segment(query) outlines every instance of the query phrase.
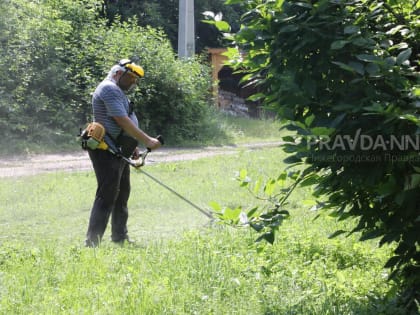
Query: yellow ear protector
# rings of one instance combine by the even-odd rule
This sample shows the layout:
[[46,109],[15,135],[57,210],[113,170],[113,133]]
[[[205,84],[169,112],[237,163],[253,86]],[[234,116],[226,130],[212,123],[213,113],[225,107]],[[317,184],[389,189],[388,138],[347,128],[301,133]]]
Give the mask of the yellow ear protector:
[[119,61],[119,64],[120,66],[125,68],[127,70],[125,71],[130,71],[136,75],[141,78],[144,77],[144,69],[140,66],[128,59],[123,59]]

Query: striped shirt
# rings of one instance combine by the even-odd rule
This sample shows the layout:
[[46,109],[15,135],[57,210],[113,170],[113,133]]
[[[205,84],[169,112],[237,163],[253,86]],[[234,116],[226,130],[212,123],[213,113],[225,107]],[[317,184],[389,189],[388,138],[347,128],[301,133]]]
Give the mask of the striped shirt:
[[[109,79],[106,79],[100,83],[93,94],[92,100],[92,104],[94,121],[103,125],[107,133],[115,140],[120,134],[122,130],[113,118],[115,116],[129,116],[129,99],[121,89],[117,85],[115,82]],[[108,135],[104,138],[107,144],[115,148],[114,142]],[[137,127],[138,125],[138,121],[134,111],[130,116],[130,118]]]

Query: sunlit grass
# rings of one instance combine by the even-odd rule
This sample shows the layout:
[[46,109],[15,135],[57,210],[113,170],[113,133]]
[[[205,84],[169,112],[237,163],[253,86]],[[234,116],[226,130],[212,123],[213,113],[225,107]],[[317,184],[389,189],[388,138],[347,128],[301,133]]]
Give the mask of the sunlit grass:
[[258,119],[252,119],[241,117],[234,117],[220,114],[219,120],[220,128],[237,144],[255,142],[261,142],[280,141],[283,133],[283,136],[286,131],[280,132],[281,124],[279,121],[270,118]]
[[[237,230],[210,223],[208,218],[139,172],[133,172],[130,204],[129,235],[138,242],[133,246],[117,246],[110,243],[108,231],[100,248],[96,249],[83,248],[83,241],[96,184],[92,172],[59,173],[0,180],[0,215],[1,219],[0,252],[0,314],[306,314],[399,314],[389,301],[392,297],[392,283],[386,281],[387,273],[382,267],[390,254],[390,248],[377,249],[375,242],[357,242],[357,235],[329,240],[328,236],[337,229],[352,226],[351,222],[339,222],[329,217],[313,220],[316,215],[301,203],[311,195],[308,190],[298,190],[292,195],[288,209],[292,217],[281,226],[274,246],[253,243],[257,235],[246,229]],[[207,211],[212,200],[225,205],[251,205],[258,202],[234,180],[235,172],[243,168],[248,169],[250,176],[272,176],[285,167],[281,161],[284,156],[280,148],[268,148],[255,151],[243,150],[233,154],[197,160],[146,166],[145,170]]]

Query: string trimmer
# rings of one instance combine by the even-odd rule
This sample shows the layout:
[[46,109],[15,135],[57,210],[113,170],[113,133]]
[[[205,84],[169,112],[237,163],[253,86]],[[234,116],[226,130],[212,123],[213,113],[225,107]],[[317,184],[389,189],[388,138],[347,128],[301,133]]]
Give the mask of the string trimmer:
[[[117,151],[112,148],[104,141],[104,137],[106,132],[104,127],[100,123],[94,122],[89,124],[84,130],[80,129],[79,140],[83,149],[91,149],[93,150],[98,149],[105,150],[122,159],[130,165],[138,170],[140,170],[140,167],[144,166],[146,158],[151,149],[147,148],[144,152],[140,154],[139,159],[134,160],[126,157],[118,149]],[[168,190],[203,214],[212,219],[214,218],[210,213],[204,210],[180,194],[170,187],[163,183],[159,180],[153,176],[141,169],[141,172],[154,181],[163,187]],[[162,136],[156,137],[163,146],[164,143]]]

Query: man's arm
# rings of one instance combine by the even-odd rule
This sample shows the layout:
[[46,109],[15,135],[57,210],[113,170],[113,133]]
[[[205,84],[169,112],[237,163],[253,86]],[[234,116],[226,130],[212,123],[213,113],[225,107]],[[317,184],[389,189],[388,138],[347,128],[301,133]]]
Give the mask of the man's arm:
[[144,144],[147,148],[154,149],[158,148],[161,145],[158,139],[151,137],[135,125],[128,116],[114,116],[113,118],[116,122],[126,133]]

